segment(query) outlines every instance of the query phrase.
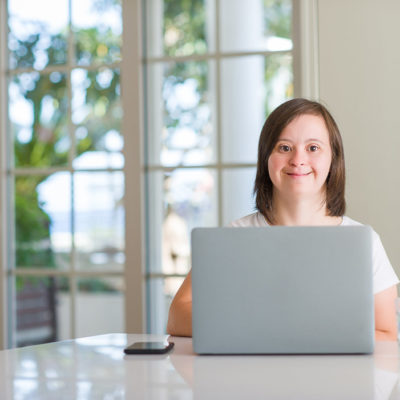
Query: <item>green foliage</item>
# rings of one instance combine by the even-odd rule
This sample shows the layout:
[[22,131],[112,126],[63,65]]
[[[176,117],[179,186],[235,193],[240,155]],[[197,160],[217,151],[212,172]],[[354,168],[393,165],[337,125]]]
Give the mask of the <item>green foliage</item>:
[[82,291],[91,293],[102,292],[113,292],[117,293],[119,291],[109,283],[105,281],[99,279],[85,278],[84,278],[79,280],[79,290]]
[[36,189],[38,178],[34,177],[18,177],[16,180],[16,185],[18,192],[15,197],[16,227],[16,241],[17,245],[16,258],[16,264],[19,266],[46,266],[50,267],[54,266],[54,260],[49,243],[49,229],[51,221],[49,217],[40,206]]
[[41,23],[29,23],[30,28],[37,32],[26,37],[19,37],[11,31],[9,34],[8,43],[10,51],[10,68],[28,68],[34,66],[38,68],[43,68],[49,64],[55,65],[65,63],[67,55],[67,41],[65,32],[54,35],[50,35]]
[[275,36],[283,38],[291,39],[291,20],[292,4],[292,0],[264,0],[264,16],[266,31],[267,36]]
[[[90,277],[84,278],[79,279],[78,284],[78,289],[80,292],[99,293],[109,292],[119,293],[119,290],[110,282],[106,280],[102,279],[94,279]],[[57,279],[57,290],[63,292],[68,292],[70,289],[70,281],[68,277],[62,277],[62,276]]]
[[120,51],[121,49],[121,37],[115,35],[110,28],[100,32],[97,28],[80,29],[75,33],[76,45],[76,56],[79,64],[86,65],[103,62],[113,62],[120,61],[121,57]]
[[173,110],[172,110],[165,106],[165,110],[164,121],[167,128],[174,128],[179,125],[184,114],[190,114],[191,116],[192,125],[195,126],[196,115],[198,106],[207,102],[209,67],[207,62],[187,62],[183,63],[175,63],[169,65],[166,71],[166,80],[164,81],[163,94],[164,100],[167,101],[170,96],[173,96],[173,91],[178,84],[183,84],[190,79],[195,80],[197,87],[197,92],[200,97],[198,105],[191,109],[183,109],[176,104]]
[[93,10],[102,11],[100,12],[105,12],[111,8],[120,7],[121,7],[121,4],[122,0],[94,0],[92,4],[93,4]]
[[[27,138],[18,137],[21,127],[11,123],[11,132],[14,144],[15,167],[38,168],[64,166],[68,164],[70,145],[68,130],[70,125],[68,114],[70,103],[67,87],[67,76],[61,72],[43,73],[38,71],[14,76],[12,83],[22,97],[30,104],[33,114],[33,125],[28,128],[33,133]],[[15,181],[16,266],[35,266],[54,267],[55,263],[50,244],[50,218],[39,203],[37,186],[48,177],[36,175],[25,177],[18,177]],[[102,149],[102,142],[105,133],[112,129],[120,130],[121,113],[120,96],[120,71],[111,71],[109,81],[100,79],[104,69],[87,72],[83,89],[85,106],[88,111],[81,124],[86,130],[86,135],[76,140],[76,152],[78,156],[87,151]],[[65,38],[63,34],[50,36],[44,31],[40,32],[38,24],[38,33],[27,38],[17,38],[10,32],[11,66],[16,67],[32,67],[41,59],[46,61],[46,66],[65,62],[66,54]],[[75,32],[77,54],[80,60],[88,59],[90,63],[100,61],[115,60],[120,51],[120,37],[113,36],[110,29],[100,33],[97,29],[91,28]],[[43,41],[47,41],[49,44],[43,56]],[[37,51],[42,46],[42,52]]]
[[[18,188],[18,194],[15,201],[16,207],[20,212],[16,213],[16,219],[17,229],[16,234],[18,242],[27,242],[35,240],[48,239],[48,230],[50,223],[50,219],[46,213],[39,207],[38,196],[36,190],[37,182],[36,178],[25,177],[23,178],[20,177],[16,179],[16,185]],[[33,235],[32,228],[34,228],[34,237]],[[36,205],[38,207],[32,207]]]
[[[71,125],[69,121],[70,98],[68,93],[69,77],[59,72],[45,73],[39,72],[47,66],[64,64],[67,60],[67,31],[54,35],[49,34],[43,25],[37,24],[36,28],[28,31],[37,33],[19,37],[9,32],[10,68],[36,67],[38,71],[15,76],[12,81],[33,109],[32,136],[23,140],[18,136],[21,126],[11,125],[14,144],[15,167],[37,168],[67,166],[69,161]],[[120,75],[118,70],[111,71],[110,79],[100,79],[104,69],[86,71],[80,91],[84,93],[85,116],[77,124],[85,133],[76,137],[75,152],[78,156],[88,151],[103,150],[104,134],[112,129],[120,131],[122,109],[120,102]],[[16,178],[15,187],[17,265],[32,265],[55,266],[50,249],[50,219],[39,202],[37,187],[46,177],[42,175]],[[163,45],[165,54],[171,56],[207,53],[206,23],[206,2],[202,0],[165,0],[163,12]],[[199,103],[190,109],[182,109],[178,106],[164,115],[166,128],[175,128],[184,120],[189,121],[201,135],[201,128],[197,115],[198,108],[208,103],[209,64],[203,61],[197,62],[192,61],[166,64],[163,96],[166,103],[176,85],[195,80]],[[74,30],[73,35],[76,60],[80,66],[120,61],[121,37],[113,34],[112,29],[94,28]],[[266,34],[291,39],[291,0],[264,0]],[[267,57],[266,78],[267,82],[275,75],[280,66],[279,58]],[[103,10],[120,5],[120,0],[96,0],[95,6]],[[52,111],[50,117],[47,112],[50,103]]]
[[85,137],[77,138],[77,154],[80,155],[87,151],[96,150],[101,150],[103,146],[102,141],[106,133],[113,129],[121,132],[121,125],[122,107],[120,101],[120,74],[118,70],[107,70],[112,77],[109,81],[101,83],[100,76],[104,70],[97,71],[90,71],[86,72],[85,85],[85,106],[88,112],[84,120],[79,124],[84,127],[87,132]]
[[[67,149],[61,152],[57,150],[58,143],[66,137],[65,127],[67,122],[66,77],[60,73],[44,74],[36,73],[26,73],[14,77],[13,82],[19,89],[21,95],[31,104],[33,112],[32,136],[30,141],[18,141],[17,136],[18,126],[13,125],[14,147],[14,159],[16,167],[39,167],[66,165],[68,156]],[[49,231],[51,220],[39,203],[36,187],[47,177],[41,176],[30,176],[28,177],[18,177],[15,182],[15,199],[16,249],[16,266],[54,266],[54,258],[51,251]],[[40,34],[31,36],[28,41],[19,41],[18,53],[25,55],[18,59],[17,66],[33,65],[35,58],[34,54],[38,43],[41,39]],[[61,35],[55,35],[50,42],[55,45],[49,52],[49,62],[55,63],[61,60],[60,52],[65,51],[61,45],[63,41]],[[43,121],[42,114],[45,101],[52,102],[53,112],[50,120]]]
[[[273,111],[273,107],[269,104],[269,100],[272,95],[274,91],[273,84],[275,76],[279,73],[280,69],[285,68],[288,70],[291,70],[292,57],[289,55],[284,55],[277,54],[275,55],[269,55],[266,59],[265,71],[266,93],[265,110],[265,114],[268,115]],[[284,96],[288,99],[293,97],[293,93],[294,89],[292,82],[286,89]]]
[[25,287],[28,286],[34,289],[39,290],[43,288],[47,288],[54,287],[55,285],[55,278],[51,277],[29,277],[31,276],[23,277],[17,276],[16,279],[16,286],[17,292],[21,290]]
[[[31,104],[33,112],[32,137],[27,141],[20,141],[17,137],[18,126],[13,125],[14,149],[14,158],[16,167],[39,167],[66,165],[68,155],[67,150],[57,151],[57,144],[64,138],[67,119],[66,80],[64,75],[58,73],[44,74],[36,73],[26,73],[14,77],[13,82],[18,88],[22,96]],[[15,184],[15,216],[16,248],[16,266],[54,266],[54,259],[50,245],[50,218],[40,205],[36,188],[46,177],[42,176],[16,177]],[[17,53],[24,55],[18,58],[17,65],[20,67],[34,64],[35,58],[35,50],[41,38],[38,33],[37,35],[31,35],[28,41],[19,40]],[[45,98],[53,104],[53,112],[50,120],[45,122],[41,116],[43,110]],[[54,47],[49,53],[49,62],[55,62],[59,61],[58,52],[59,48]],[[61,36],[53,37],[51,43],[62,43]]]
[[164,54],[172,56],[178,56],[203,53],[207,52],[207,46],[205,34],[205,27],[206,21],[204,0],[164,0],[164,24],[163,28],[164,38]]
[[[62,150],[58,150],[58,145],[60,141],[66,139],[67,113],[68,103],[66,95],[66,79],[64,74],[58,77],[57,73],[47,74],[32,73],[30,74],[23,74],[14,78],[14,82],[18,87],[22,95],[29,101],[32,106],[33,112],[33,124],[32,128],[33,134],[31,140],[22,142],[18,140],[17,133],[18,127],[14,125],[14,137],[17,136],[14,142],[15,158],[15,163],[17,167],[40,167],[66,165],[68,158],[68,154],[67,149]],[[42,114],[46,99],[52,103],[53,111],[50,121],[43,121]],[[28,80],[30,83],[23,83]]]

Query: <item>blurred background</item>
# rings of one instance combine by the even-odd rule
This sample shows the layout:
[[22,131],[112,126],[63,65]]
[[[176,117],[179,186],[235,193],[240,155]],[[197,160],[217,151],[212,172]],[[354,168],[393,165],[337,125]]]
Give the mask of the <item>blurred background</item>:
[[[143,292],[137,294],[136,301],[144,305],[143,331],[164,334],[170,301],[190,268],[190,231],[195,226],[221,226],[254,210],[253,193],[258,137],[266,116],[279,104],[294,95],[292,24],[292,0],[151,0],[139,2],[140,36],[140,54],[134,54],[124,26],[137,23],[124,16],[133,2],[116,0],[10,0],[2,2],[2,95],[5,105],[1,117],[3,184],[3,243],[5,320],[8,346],[17,346],[105,333],[126,331],[134,311],[125,294],[134,268],[143,276]],[[128,220],[126,216],[136,204],[126,200],[130,179],[129,159],[141,158],[142,187],[135,189],[143,201],[143,264],[127,264],[131,244],[127,242],[127,223],[141,225],[141,221]],[[141,69],[142,88],[132,98],[120,82],[129,82],[131,71],[122,68],[127,57],[134,57]],[[143,130],[125,129],[124,118],[140,107]],[[132,136],[141,138],[141,148],[132,152],[128,144]]]

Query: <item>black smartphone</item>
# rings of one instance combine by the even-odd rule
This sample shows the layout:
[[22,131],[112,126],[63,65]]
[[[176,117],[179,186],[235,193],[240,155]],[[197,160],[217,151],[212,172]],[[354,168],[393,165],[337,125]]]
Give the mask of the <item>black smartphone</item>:
[[165,354],[173,348],[174,344],[173,342],[136,342],[124,349],[125,354]]

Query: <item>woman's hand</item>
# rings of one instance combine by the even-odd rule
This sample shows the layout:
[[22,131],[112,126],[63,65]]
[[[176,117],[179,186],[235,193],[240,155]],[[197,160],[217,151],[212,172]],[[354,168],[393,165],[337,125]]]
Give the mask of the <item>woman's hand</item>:
[[397,289],[395,285],[378,293],[374,296],[375,306],[375,339],[383,341],[393,341],[397,340],[397,322],[396,307]]
[[192,337],[192,296],[191,275],[190,271],[176,294],[172,302],[170,307],[167,328],[167,333],[176,336],[183,336]]

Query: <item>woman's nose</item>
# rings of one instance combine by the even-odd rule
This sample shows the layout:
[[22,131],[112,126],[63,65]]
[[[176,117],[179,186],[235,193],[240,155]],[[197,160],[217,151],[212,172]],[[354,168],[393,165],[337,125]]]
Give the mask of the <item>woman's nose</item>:
[[296,166],[300,166],[305,164],[306,160],[306,156],[303,151],[295,150],[291,153],[291,157],[289,161],[290,163],[290,165]]

